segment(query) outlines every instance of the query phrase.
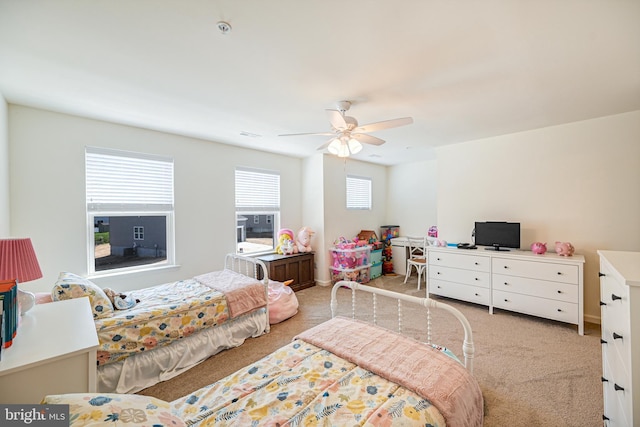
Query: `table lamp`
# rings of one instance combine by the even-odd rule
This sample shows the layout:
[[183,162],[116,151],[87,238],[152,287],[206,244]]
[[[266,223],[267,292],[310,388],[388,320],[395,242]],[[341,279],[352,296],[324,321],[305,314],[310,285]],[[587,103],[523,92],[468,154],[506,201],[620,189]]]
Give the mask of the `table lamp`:
[[[18,238],[16,239],[0,239],[0,281],[5,280],[16,280],[18,284],[41,278],[43,276],[30,238]],[[30,292],[18,289],[18,298],[20,309],[21,316],[35,305],[35,295]]]

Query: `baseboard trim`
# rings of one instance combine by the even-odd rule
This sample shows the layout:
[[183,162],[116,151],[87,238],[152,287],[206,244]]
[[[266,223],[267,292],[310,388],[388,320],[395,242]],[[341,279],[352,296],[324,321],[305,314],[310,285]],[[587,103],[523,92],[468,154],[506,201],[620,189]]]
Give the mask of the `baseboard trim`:
[[600,325],[601,324],[601,320],[600,316],[588,315],[585,314],[584,317],[584,321],[587,322]]

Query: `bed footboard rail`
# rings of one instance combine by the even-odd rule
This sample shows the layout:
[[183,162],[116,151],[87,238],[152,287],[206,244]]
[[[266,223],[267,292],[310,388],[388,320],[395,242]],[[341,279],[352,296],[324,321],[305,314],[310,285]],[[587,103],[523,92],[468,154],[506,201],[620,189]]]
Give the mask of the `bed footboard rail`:
[[[264,286],[266,302],[269,300],[269,281],[268,270],[265,263],[257,258],[228,253],[225,257],[225,269],[231,270],[244,275],[250,277],[260,280]],[[270,332],[269,313],[269,307],[267,303],[265,310],[267,320],[266,333]]]
[[269,284],[268,270],[264,262],[256,258],[229,253],[225,256],[225,268],[245,275],[254,278],[261,280],[265,284]]
[[433,300],[427,297],[417,297],[361,284],[357,282],[345,281],[339,281],[333,287],[331,294],[331,309],[332,317],[336,316],[338,306],[337,295],[337,291],[342,287],[352,289],[352,317],[356,318],[356,291],[367,292],[373,294],[373,323],[377,325],[376,302],[376,296],[379,295],[391,298],[396,299],[398,303],[398,332],[402,333],[403,314],[402,309],[402,303],[405,302],[421,306],[426,307],[428,311],[426,328],[427,330],[427,340],[430,345],[431,341],[431,324],[430,309],[444,310],[454,316],[462,325],[464,332],[464,337],[462,349],[464,357],[464,365],[469,372],[473,373],[473,361],[475,350],[471,326],[464,314],[454,307],[444,303]]

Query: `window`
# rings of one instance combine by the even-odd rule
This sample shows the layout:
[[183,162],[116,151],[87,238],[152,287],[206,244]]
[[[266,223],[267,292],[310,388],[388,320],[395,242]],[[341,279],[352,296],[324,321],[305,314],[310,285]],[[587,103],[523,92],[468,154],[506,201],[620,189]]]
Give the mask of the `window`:
[[86,185],[86,206],[88,230],[88,271],[90,275],[108,272],[135,271],[174,264],[173,203],[173,159],[158,156],[91,147],[85,149]]
[[144,227],[142,226],[134,226],[133,233],[133,239],[136,240],[144,240]]
[[372,206],[371,200],[372,182],[371,178],[360,177],[347,175],[346,180],[346,208],[350,209],[371,210]]
[[[280,198],[280,175],[274,172],[245,168],[236,168],[235,175],[236,223],[236,253],[251,253],[270,252],[274,250],[277,244],[276,239],[276,232],[279,222]],[[253,223],[248,222],[253,215]]]

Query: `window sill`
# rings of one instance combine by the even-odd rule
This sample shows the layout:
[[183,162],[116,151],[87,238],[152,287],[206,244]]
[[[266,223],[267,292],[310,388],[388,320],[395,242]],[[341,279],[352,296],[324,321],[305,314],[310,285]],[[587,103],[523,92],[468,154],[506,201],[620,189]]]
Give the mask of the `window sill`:
[[116,271],[111,271],[97,272],[92,274],[87,277],[89,279],[96,279],[112,277],[125,276],[133,276],[139,274],[144,274],[150,272],[155,272],[165,270],[176,270],[182,267],[178,264],[166,264],[168,265],[154,266],[150,266],[146,268],[119,269]]

